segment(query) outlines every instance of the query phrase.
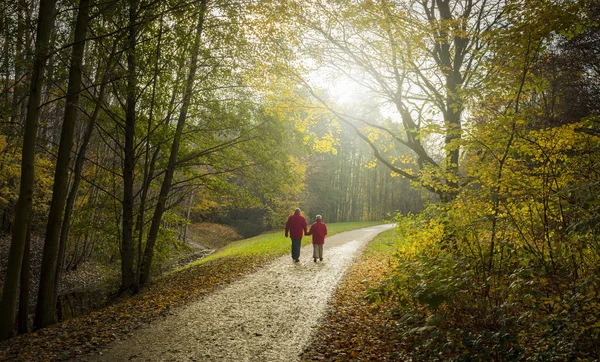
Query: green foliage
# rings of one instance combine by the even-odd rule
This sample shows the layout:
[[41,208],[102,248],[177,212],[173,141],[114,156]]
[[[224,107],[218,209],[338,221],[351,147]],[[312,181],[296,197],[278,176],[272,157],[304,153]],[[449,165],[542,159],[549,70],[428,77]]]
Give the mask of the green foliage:
[[[429,208],[419,216],[398,217],[400,237],[404,239],[395,258],[395,271],[367,295],[371,302],[393,303],[386,311],[397,318],[397,335],[413,349],[407,351],[414,360],[468,361],[473,360],[517,361],[599,360],[600,325],[596,316],[600,313],[599,275],[600,247],[598,236],[598,212],[600,141],[596,126],[597,108],[585,108],[585,113],[578,113],[566,104],[570,92],[551,77],[565,75],[547,64],[554,62],[552,31],[581,33],[578,26],[586,22],[573,13],[561,12],[557,3],[544,7],[522,7],[519,1],[519,7],[509,7],[506,33],[498,32],[498,54],[489,58],[489,66],[494,67],[481,103],[472,109],[472,119],[462,140],[462,186],[454,201]],[[583,64],[567,67],[569,76],[586,78],[587,69],[594,69],[595,57]]]
[[477,131],[477,140],[472,146],[485,144],[491,160],[472,159],[469,165],[470,177],[476,180],[470,188],[465,188],[452,204],[431,207],[420,216],[398,217],[400,238],[408,240],[398,251],[395,272],[368,296],[372,301],[394,300],[396,308],[389,311],[397,316],[400,335],[415,347],[414,355],[416,360],[595,360],[599,357],[596,347],[600,341],[600,302],[598,266],[600,259],[598,237],[590,222],[596,219],[598,211],[594,201],[600,189],[594,162],[588,160],[600,158],[600,139],[577,131],[583,125],[575,124],[550,129],[530,130],[520,123],[498,180],[499,158],[492,154],[502,154],[510,137],[510,127],[482,125]]

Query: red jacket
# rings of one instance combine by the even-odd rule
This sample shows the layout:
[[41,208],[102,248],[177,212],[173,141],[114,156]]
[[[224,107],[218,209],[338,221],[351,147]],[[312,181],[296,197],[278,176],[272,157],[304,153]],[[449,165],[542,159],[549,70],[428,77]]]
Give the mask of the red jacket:
[[307,221],[300,213],[296,214],[290,215],[287,221],[285,229],[285,234],[287,238],[288,235],[288,231],[291,238],[297,239],[301,239],[307,231]]
[[325,237],[328,233],[327,229],[326,224],[321,221],[323,220],[317,220],[316,222],[312,224],[309,231],[306,235],[312,235],[312,243],[315,244],[324,244]]

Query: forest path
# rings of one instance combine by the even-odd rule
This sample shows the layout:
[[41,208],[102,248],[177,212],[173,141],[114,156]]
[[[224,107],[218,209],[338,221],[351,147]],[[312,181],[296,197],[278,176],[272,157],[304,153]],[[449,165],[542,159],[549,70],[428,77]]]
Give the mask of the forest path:
[[245,276],[228,286],[176,311],[166,318],[134,331],[131,337],[122,341],[115,341],[99,352],[81,357],[80,361],[291,361],[298,359],[310,336],[326,309],[327,303],[335,287],[354,257],[359,255],[365,245],[379,233],[392,228],[394,224],[387,224],[340,233],[326,239],[323,262],[314,263],[312,257],[312,244],[301,249],[300,263],[293,263],[289,255],[283,256],[255,273]]

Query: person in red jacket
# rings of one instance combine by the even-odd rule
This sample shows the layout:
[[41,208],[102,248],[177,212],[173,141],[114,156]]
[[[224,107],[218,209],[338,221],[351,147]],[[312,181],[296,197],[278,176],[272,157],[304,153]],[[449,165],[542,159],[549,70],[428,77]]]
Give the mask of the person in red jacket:
[[314,262],[317,263],[317,258],[321,261],[323,261],[323,248],[325,237],[328,233],[326,224],[322,222],[322,216],[317,214],[316,218],[316,222],[312,224],[309,231],[306,235],[312,235],[313,250],[313,254]]
[[300,251],[301,245],[301,240],[303,235],[307,233],[307,222],[305,218],[301,215],[301,210],[297,207],[293,215],[289,216],[285,228],[285,237],[287,238],[289,233],[292,243],[292,247],[291,251],[294,262],[299,262]]

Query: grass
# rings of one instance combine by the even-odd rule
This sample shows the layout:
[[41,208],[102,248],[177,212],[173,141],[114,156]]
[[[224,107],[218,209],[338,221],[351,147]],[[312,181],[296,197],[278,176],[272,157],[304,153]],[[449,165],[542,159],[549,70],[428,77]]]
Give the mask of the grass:
[[200,223],[194,223],[189,225],[187,239],[194,243],[199,244],[211,249],[216,249],[224,246],[231,242],[243,239],[243,237],[238,234],[233,227],[209,222],[204,222]]
[[[289,238],[285,238],[283,230],[260,235],[250,238],[230,243],[209,256],[186,265],[183,269],[190,267],[195,266],[217,259],[229,257],[239,257],[252,256],[273,257],[283,255],[290,251],[290,243]],[[328,230],[328,236],[351,230],[382,224],[382,222],[346,222],[342,223],[335,223],[327,224]],[[311,243],[311,237],[303,237],[303,245]]]
[[372,240],[368,244],[364,252],[363,256],[374,256],[383,255],[392,256],[397,250],[404,241],[399,235],[398,230],[396,228],[383,232],[379,234]]

